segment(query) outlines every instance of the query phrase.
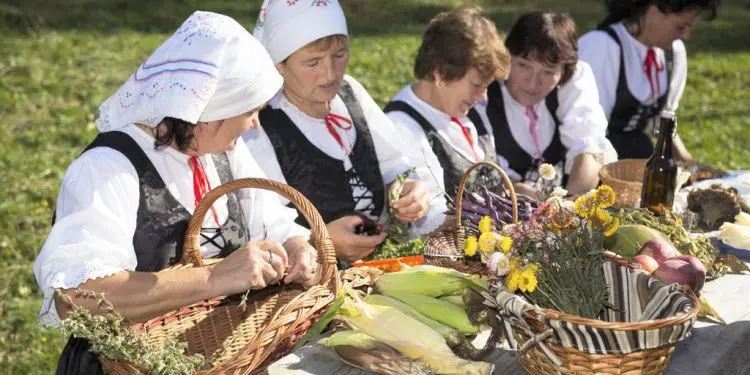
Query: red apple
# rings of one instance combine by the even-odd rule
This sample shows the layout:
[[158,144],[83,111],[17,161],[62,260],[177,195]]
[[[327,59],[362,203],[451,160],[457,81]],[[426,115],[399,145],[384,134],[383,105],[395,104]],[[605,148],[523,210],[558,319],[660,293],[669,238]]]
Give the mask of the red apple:
[[660,265],[670,258],[681,255],[677,249],[666,239],[655,237],[644,244],[638,253],[650,256]]
[[640,267],[639,268],[649,274],[652,274],[659,266],[658,262],[655,259],[648,255],[643,254],[639,254],[632,258],[629,263],[632,266]]

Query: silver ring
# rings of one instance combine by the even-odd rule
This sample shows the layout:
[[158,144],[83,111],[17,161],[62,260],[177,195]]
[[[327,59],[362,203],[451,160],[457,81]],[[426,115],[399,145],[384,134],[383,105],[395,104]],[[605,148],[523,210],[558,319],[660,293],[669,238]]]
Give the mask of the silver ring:
[[268,262],[272,264],[273,256],[272,250],[268,250],[269,255]]

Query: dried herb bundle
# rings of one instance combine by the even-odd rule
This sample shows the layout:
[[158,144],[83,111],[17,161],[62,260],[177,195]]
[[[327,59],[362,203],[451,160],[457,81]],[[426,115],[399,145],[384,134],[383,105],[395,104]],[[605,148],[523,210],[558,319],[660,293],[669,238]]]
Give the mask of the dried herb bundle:
[[561,234],[551,233],[542,241],[533,238],[523,239],[518,252],[531,261],[539,264],[538,285],[532,293],[525,293],[529,300],[536,305],[587,318],[596,319],[604,308],[608,295],[608,288],[604,275],[602,266],[605,260],[602,250],[603,233],[585,225]]
[[191,355],[186,354],[187,344],[179,341],[175,338],[168,338],[158,344],[150,342],[145,334],[135,331],[129,327],[127,320],[124,316],[115,311],[111,303],[101,294],[88,290],[77,289],[75,296],[96,299],[100,308],[105,311],[106,315],[93,315],[86,309],[74,304],[72,299],[67,295],[57,291],[58,296],[73,306],[68,318],[62,321],[62,329],[65,334],[88,340],[91,350],[98,354],[100,358],[112,360],[125,360],[148,370],[148,374],[153,375],[191,374],[201,369],[211,368],[211,364],[201,355],[197,354]]

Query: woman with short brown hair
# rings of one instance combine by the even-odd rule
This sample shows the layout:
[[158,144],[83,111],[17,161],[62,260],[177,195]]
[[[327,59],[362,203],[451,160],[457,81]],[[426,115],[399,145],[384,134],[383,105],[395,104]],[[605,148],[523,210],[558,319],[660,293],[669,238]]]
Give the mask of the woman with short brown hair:
[[[474,163],[484,160],[495,161],[495,149],[491,131],[473,108],[477,101],[485,100],[487,86],[496,79],[503,79],[507,76],[509,57],[493,23],[482,15],[481,9],[473,6],[462,6],[452,11],[441,13],[431,20],[425,32],[415,62],[414,73],[418,81],[403,88],[386,107],[385,111],[406,138],[407,144],[420,144],[424,161],[433,172],[440,188],[452,196],[466,169]],[[500,183],[498,178],[484,182],[496,185]],[[485,173],[483,178],[492,179],[491,175]]]
[[538,168],[543,162],[555,166],[556,176],[552,183],[556,186],[564,186],[573,194],[584,192],[598,185],[598,172],[602,165],[617,159],[616,153],[606,137],[607,120],[598,101],[598,94],[594,77],[589,66],[577,58],[576,27],[574,21],[566,15],[542,12],[532,12],[521,17],[510,30],[505,42],[511,56],[511,72],[506,81],[494,81],[489,87],[487,104],[478,106],[479,113],[486,117],[492,129],[499,162],[514,180],[518,191],[532,194],[543,184],[548,184],[538,175]]

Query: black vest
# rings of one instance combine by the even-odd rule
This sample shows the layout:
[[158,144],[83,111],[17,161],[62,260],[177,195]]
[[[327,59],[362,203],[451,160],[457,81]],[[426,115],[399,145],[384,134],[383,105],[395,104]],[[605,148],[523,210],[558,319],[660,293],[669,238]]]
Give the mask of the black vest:
[[542,160],[537,160],[521,148],[512,135],[505,111],[501,82],[495,81],[488,88],[487,115],[493,130],[497,153],[508,161],[509,167],[523,176],[525,181],[535,184],[539,181],[538,168],[541,163],[547,163],[556,167],[557,173],[555,185],[560,186],[566,184],[567,176],[563,174],[567,148],[561,143],[559,128],[561,124],[556,112],[559,106],[558,89],[554,89],[545,97],[545,104],[555,124],[555,128],[552,141],[542,154]]
[[[379,216],[383,210],[385,202],[385,185],[380,170],[377,155],[366,119],[349,83],[344,81],[338,92],[351,116],[356,133],[356,140],[349,158],[353,166],[349,171],[345,170],[343,161],[330,157],[311,143],[292,121],[283,110],[267,107],[260,111],[260,123],[269,138],[287,184],[298,190],[313,203],[326,223],[354,213],[358,200],[366,197],[353,197],[353,188],[356,184],[369,190],[372,203],[365,211],[372,215]],[[296,221],[301,225],[308,226],[301,213]],[[321,127],[322,133],[327,131]]]
[[[98,134],[85,151],[98,147],[107,147],[118,151],[128,158],[138,173],[140,196],[133,242],[137,260],[136,271],[147,272],[158,272],[179,261],[181,257],[185,234],[191,215],[169,191],[158,172],[139,145],[128,134],[118,131],[112,131]],[[218,257],[224,257],[249,241],[249,233],[244,214],[236,194],[228,194],[228,218],[223,227],[223,231],[213,230],[202,230],[202,243],[215,242],[217,237],[222,236],[225,243]],[[90,375],[103,373],[97,355],[89,351],[89,345],[86,340],[71,337],[61,355],[56,374],[85,374]],[[223,184],[234,180],[226,153],[212,155],[218,174]]]
[[[384,112],[400,111],[406,114],[418,123],[423,130],[433,151],[443,169],[445,192],[454,199],[460,181],[468,168],[475,163],[455,151],[451,145],[439,135],[436,129],[411,105],[403,101],[392,101],[385,107]],[[467,115],[477,128],[478,142],[485,154],[484,161],[496,162],[496,153],[492,141],[492,137],[487,131],[484,124],[476,110],[472,108]],[[487,168],[481,167],[474,173],[467,182],[474,183],[478,182],[492,190],[500,186],[501,181],[498,175]]]
[[607,131],[609,139],[617,152],[620,159],[636,158],[641,159],[650,157],[653,151],[653,145],[650,138],[644,131],[648,124],[648,120],[658,116],[666,104],[670,88],[671,76],[673,72],[673,51],[671,47],[665,50],[665,55],[667,74],[667,92],[650,105],[645,105],[633,96],[628,87],[625,64],[624,54],[621,41],[615,30],[608,25],[598,29],[605,32],[620,46],[620,66],[616,94],[616,100],[609,118],[609,123]]

